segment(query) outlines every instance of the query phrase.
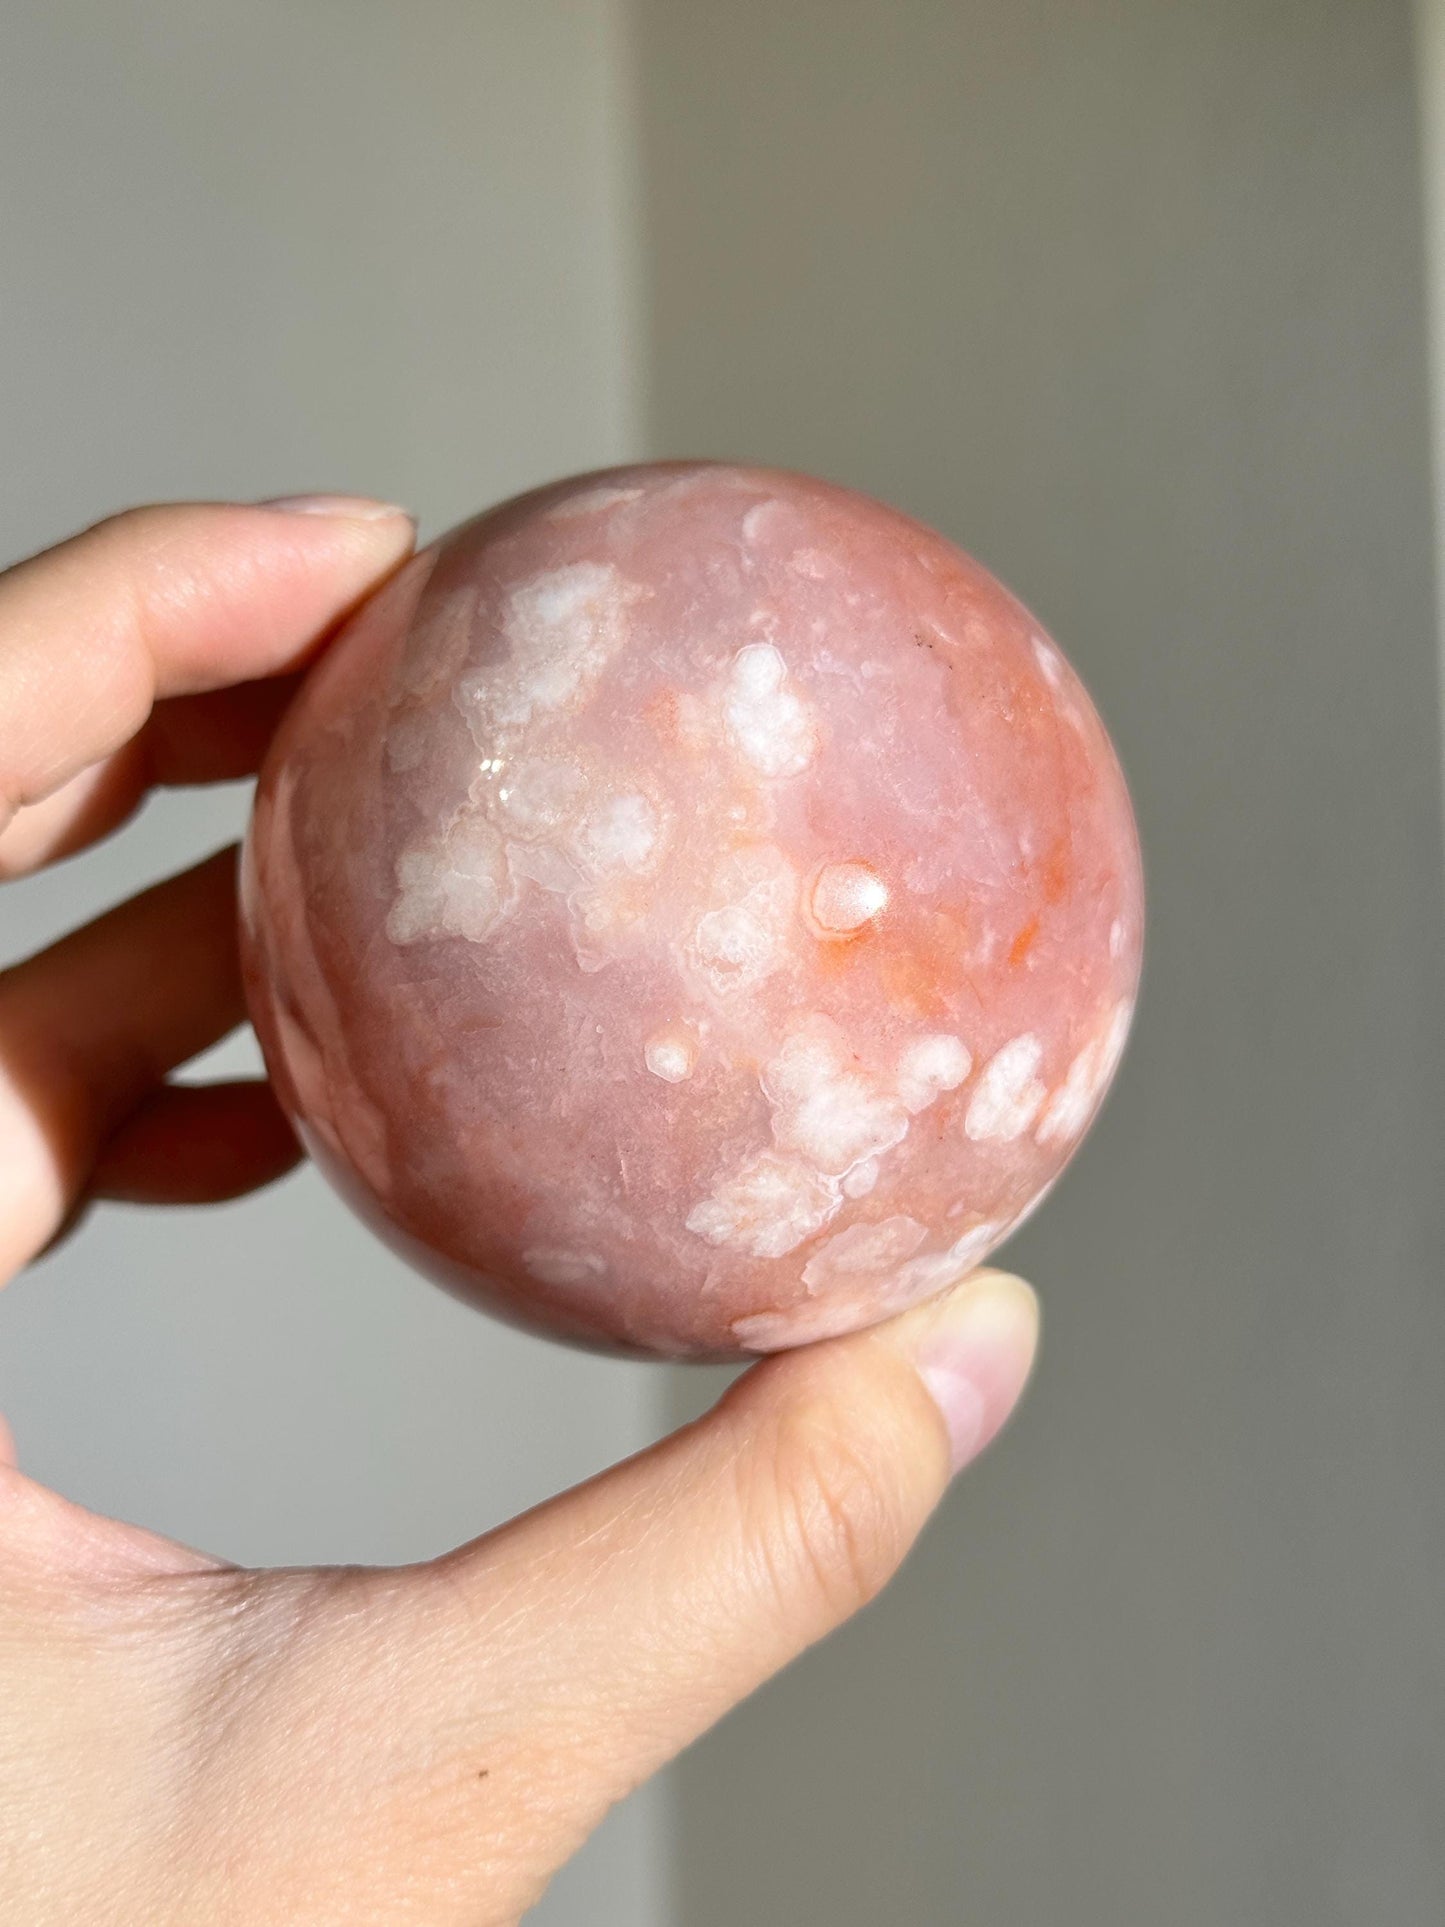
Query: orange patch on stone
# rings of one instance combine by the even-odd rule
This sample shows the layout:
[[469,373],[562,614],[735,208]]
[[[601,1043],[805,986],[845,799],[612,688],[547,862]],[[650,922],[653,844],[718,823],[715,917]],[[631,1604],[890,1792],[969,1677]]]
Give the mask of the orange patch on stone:
[[1008,962],[1011,968],[1018,968],[1023,964],[1036,942],[1040,928],[1040,919],[1035,915],[1018,932],[1008,953]]
[[1059,837],[1054,842],[1040,869],[1041,882],[1045,901],[1050,904],[1058,904],[1067,893],[1070,879],[1069,857],[1070,853],[1067,838]]

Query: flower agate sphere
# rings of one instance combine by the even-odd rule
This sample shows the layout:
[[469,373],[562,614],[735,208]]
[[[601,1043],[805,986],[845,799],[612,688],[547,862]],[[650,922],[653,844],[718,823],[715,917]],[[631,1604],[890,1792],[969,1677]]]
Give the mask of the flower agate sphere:
[[507,1315],[589,1343],[713,1357],[785,1347],[879,1320],[965,1276],[1037,1202],[1086,1129],[1119,1060],[1133,1007],[1141,945],[1141,878],[1133,819],[1115,755],[1079,681],[1025,610],[981,568],[935,533],[863,497],[793,474],[704,463],[638,467],[556,484],[491,511],[422,553],[358,613],[302,689],[262,774],[243,867],[243,948],[254,1018],[277,1087],[313,1156],[365,1216],[424,1269]]

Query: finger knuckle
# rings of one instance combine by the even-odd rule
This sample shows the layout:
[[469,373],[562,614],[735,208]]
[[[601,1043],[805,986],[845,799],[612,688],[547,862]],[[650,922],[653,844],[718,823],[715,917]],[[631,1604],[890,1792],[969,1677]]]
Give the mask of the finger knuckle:
[[809,1403],[786,1409],[776,1420],[764,1475],[762,1542],[769,1581],[784,1609],[822,1615],[829,1624],[849,1617],[872,1600],[898,1568],[910,1536],[897,1482],[889,1476],[885,1459],[868,1451],[867,1442],[828,1405]]

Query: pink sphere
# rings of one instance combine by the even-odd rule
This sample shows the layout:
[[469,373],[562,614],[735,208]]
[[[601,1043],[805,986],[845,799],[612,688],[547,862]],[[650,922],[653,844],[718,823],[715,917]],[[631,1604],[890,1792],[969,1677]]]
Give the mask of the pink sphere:
[[365,1217],[424,1270],[509,1316],[583,1342],[683,1356],[769,1351],[871,1323],[954,1283],[981,1261],[1038,1202],[1086,1130],[1118,1063],[1133,1012],[1143,934],[1140,862],[1128,795],[1107,735],[1077,678],[1025,609],[974,561],[930,530],[869,499],[802,476],[739,466],[664,463],[567,480],[493,509],[422,552],[358,613],[303,687],[262,773],[243,866],[243,948],[253,1016],[277,1088],[315,1160]]

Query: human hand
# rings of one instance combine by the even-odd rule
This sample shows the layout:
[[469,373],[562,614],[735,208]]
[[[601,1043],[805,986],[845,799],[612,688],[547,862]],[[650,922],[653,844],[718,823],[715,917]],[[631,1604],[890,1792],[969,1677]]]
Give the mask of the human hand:
[[[865,1604],[896,1569],[956,1469],[985,1446],[1016,1403],[1031,1364],[1038,1320],[1026,1285],[981,1273],[946,1296],[878,1328],[758,1363],[704,1419],[600,1477],[440,1559],[403,1569],[242,1570],[72,1505],[18,1471],[0,1425],[0,1915],[30,1927],[416,1923],[514,1923],[609,1808],[781,1666]],[[299,670],[343,614],[405,558],[413,536],[407,517],[365,502],[313,500],[304,505],[155,507],[116,518],[0,576],[0,877],[17,876],[114,830],[152,784],[213,781],[253,771]],[[298,1152],[264,1083],[179,1086],[169,1074],[242,1020],[230,851],[116,908],[0,978],[0,1283],[37,1255],[90,1197],[194,1203],[235,1195],[281,1174]]]

